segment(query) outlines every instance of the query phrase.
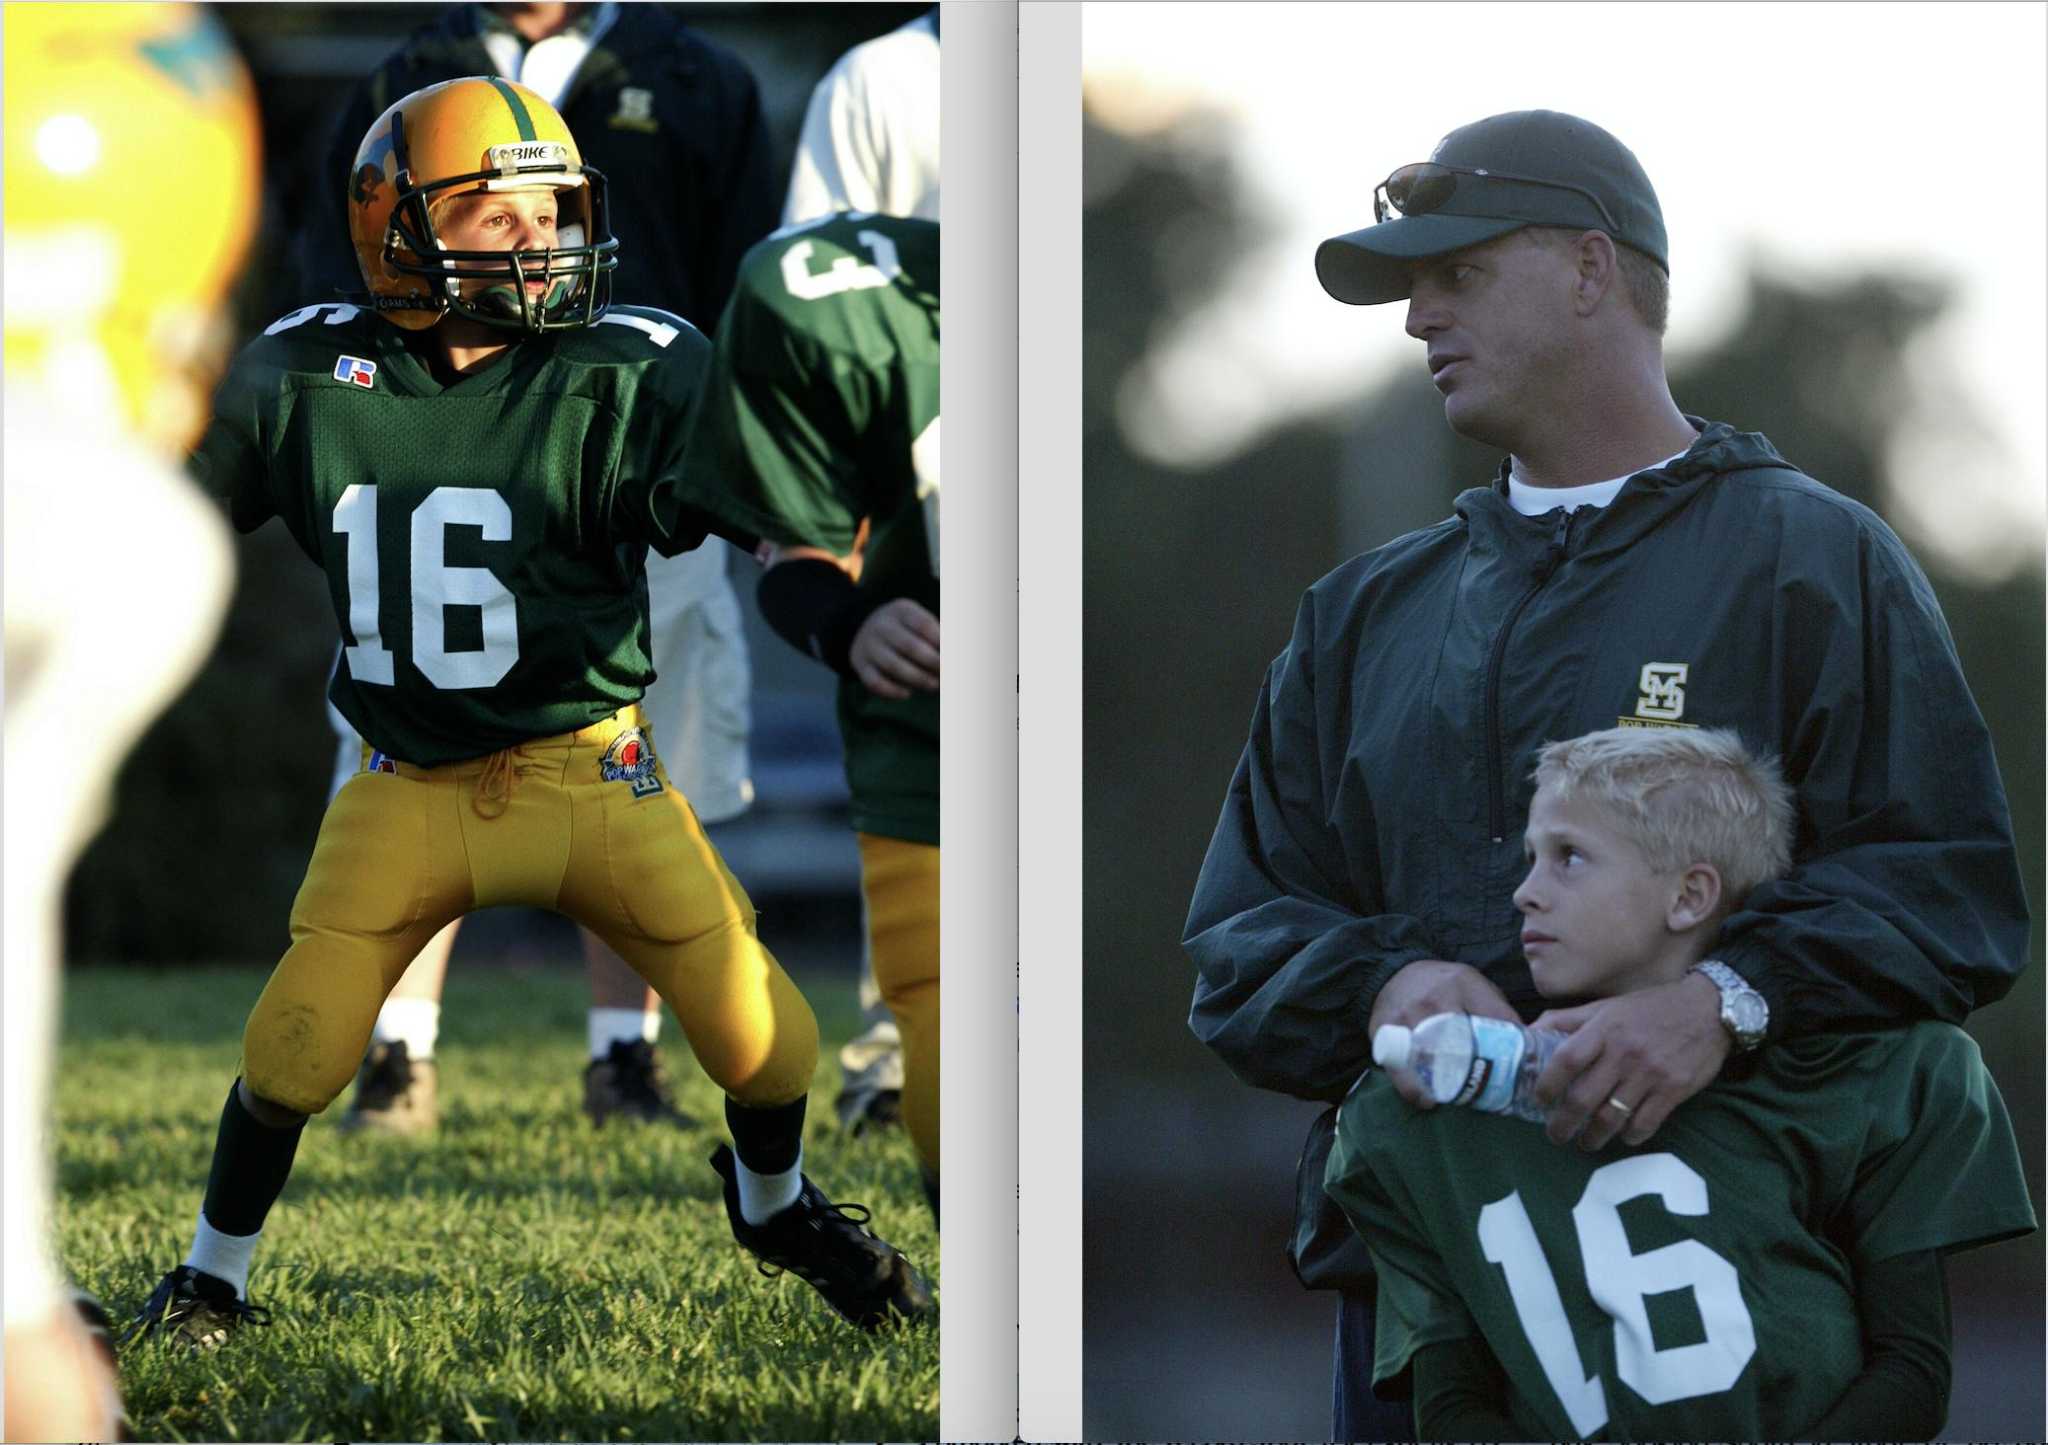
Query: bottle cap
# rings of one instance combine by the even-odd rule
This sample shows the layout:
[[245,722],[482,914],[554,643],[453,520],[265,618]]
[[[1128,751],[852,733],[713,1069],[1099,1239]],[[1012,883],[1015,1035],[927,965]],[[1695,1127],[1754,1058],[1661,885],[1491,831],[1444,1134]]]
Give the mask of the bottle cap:
[[1406,1068],[1410,1059],[1412,1032],[1406,1026],[1388,1025],[1382,1027],[1375,1035],[1373,1041],[1373,1061],[1383,1068]]

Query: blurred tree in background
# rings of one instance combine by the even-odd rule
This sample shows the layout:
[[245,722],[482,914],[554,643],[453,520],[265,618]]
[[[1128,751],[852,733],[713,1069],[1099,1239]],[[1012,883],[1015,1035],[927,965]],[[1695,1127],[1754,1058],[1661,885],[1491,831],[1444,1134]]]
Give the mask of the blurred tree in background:
[[[1490,482],[1501,454],[1453,435],[1420,364],[1377,390],[1269,432],[1244,454],[1211,466],[1178,468],[1148,459],[1130,437],[1130,388],[1160,340],[1217,294],[1260,230],[1229,159],[1224,123],[1198,114],[1155,136],[1120,134],[1091,117],[1085,129],[1084,622],[1084,930],[1087,1224],[1088,1420],[1090,1437],[1177,1434],[1229,1407],[1208,1404],[1168,1419],[1144,1412],[1177,1391],[1257,1389],[1257,1324],[1188,1343],[1188,1353],[1234,1356],[1214,1384],[1164,1362],[1174,1350],[1144,1318],[1235,1311],[1271,1326],[1292,1303],[1256,1290],[1293,1290],[1282,1259],[1299,1110],[1236,1084],[1185,1027],[1194,974],[1178,944],[1192,889],[1268,663],[1286,642],[1301,591],[1347,558],[1447,515],[1457,492]],[[2038,1205],[2042,1172],[2043,578],[2040,559],[2001,579],[1945,562],[1897,513],[1903,489],[1943,487],[1942,475],[1893,475],[1887,452],[1913,395],[1904,351],[1950,304],[1946,286],[1927,277],[1860,273],[1817,289],[1753,271],[1739,317],[1707,351],[1669,356],[1673,394],[1684,411],[1764,433],[1794,465],[1886,515],[1930,574],[1996,744],[2035,911],[2031,962],[2011,996],[1970,1020],[2013,1114]],[[2042,1249],[2039,1235],[1992,1252],[2019,1300],[2031,1300],[2037,1342]],[[1163,1188],[1203,1219],[1163,1240],[1155,1227]],[[1264,1281],[1218,1309],[1241,1253],[1264,1259]],[[1224,1433],[1271,1434],[1273,1416],[1248,1413]],[[1302,1420],[1327,1422],[1326,1399],[1309,1398]],[[1326,1345],[1305,1370],[1328,1385]],[[1201,1101],[1183,1119],[1172,1100],[1182,1092]],[[1146,1337],[1127,1348],[1103,1321]],[[2026,1381],[2038,1425],[2039,1365]],[[1330,1306],[1309,1309],[1327,1332]],[[1216,1140],[1245,1139],[1228,1158]],[[1155,1131],[1171,1137],[1146,1158]]]

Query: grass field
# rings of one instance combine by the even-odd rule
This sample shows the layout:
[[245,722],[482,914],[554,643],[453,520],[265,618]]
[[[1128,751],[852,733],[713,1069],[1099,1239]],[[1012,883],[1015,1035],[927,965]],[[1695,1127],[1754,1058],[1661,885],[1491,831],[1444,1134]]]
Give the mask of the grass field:
[[[894,1329],[869,1337],[842,1323],[800,1279],[763,1279],[731,1238],[707,1156],[723,1134],[721,1095],[695,1067],[669,1018],[660,1046],[683,1108],[708,1123],[694,1130],[590,1126],[579,1110],[586,998],[579,969],[520,974],[458,967],[449,977],[440,1045],[442,1126],[431,1141],[339,1137],[332,1124],[343,1103],[306,1127],[290,1184],[269,1218],[250,1278],[250,1297],[277,1317],[206,1356],[138,1341],[121,1358],[122,1388],[139,1440],[919,1440],[936,1438],[940,1361],[936,1328]],[[143,972],[100,968],[68,973],[55,1093],[59,1252],[67,1269],[123,1323],[189,1245],[221,1107],[238,1062],[241,1026],[265,979],[259,970]],[[834,1050],[855,1028],[847,979],[805,982],[826,1039],[807,1123],[805,1169],[835,1199],[868,1204],[875,1228],[937,1281],[939,1243],[903,1133],[849,1140],[833,1124]]]

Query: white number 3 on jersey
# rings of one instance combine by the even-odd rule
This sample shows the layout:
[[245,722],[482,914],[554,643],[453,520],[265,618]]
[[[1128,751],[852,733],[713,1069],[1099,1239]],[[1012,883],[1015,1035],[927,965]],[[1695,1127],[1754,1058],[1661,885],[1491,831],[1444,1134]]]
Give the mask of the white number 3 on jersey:
[[863,263],[849,256],[839,256],[823,271],[813,272],[809,266],[816,247],[810,239],[795,243],[782,256],[780,267],[785,287],[794,298],[807,301],[818,300],[848,291],[886,286],[903,274],[898,251],[892,238],[878,231],[862,229],[856,236],[873,257],[872,263]]

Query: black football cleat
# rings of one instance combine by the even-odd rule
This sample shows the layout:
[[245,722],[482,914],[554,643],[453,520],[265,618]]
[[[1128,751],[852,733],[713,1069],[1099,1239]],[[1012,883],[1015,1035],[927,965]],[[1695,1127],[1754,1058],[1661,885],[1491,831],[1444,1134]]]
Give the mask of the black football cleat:
[[737,1160],[730,1145],[720,1144],[709,1160],[723,1180],[724,1203],[735,1239],[756,1257],[758,1271],[770,1277],[788,1270],[812,1285],[836,1313],[863,1330],[874,1331],[889,1322],[928,1319],[937,1313],[926,1282],[900,1253],[865,1227],[871,1213],[860,1204],[834,1204],[805,1176],[798,1200],[762,1225],[748,1224],[741,1211],[737,1181]]
[[234,1330],[245,1324],[264,1326],[271,1322],[269,1309],[243,1301],[228,1282],[183,1264],[165,1275],[120,1340],[123,1347],[137,1338],[159,1332],[195,1350],[209,1350],[220,1346]]
[[433,1134],[438,1124],[438,1065],[432,1058],[413,1060],[404,1041],[390,1043],[372,1042],[360,1066],[354,1095],[337,1128],[344,1134],[364,1132],[411,1136]]
[[884,1132],[901,1126],[901,1090],[893,1088],[860,1088],[844,1088],[834,1101],[835,1114],[841,1127],[852,1137],[859,1137],[870,1130]]
[[634,1122],[667,1124],[683,1128],[697,1128],[701,1122],[676,1106],[654,1045],[643,1040],[613,1042],[606,1057],[590,1061],[584,1073],[584,1112],[598,1128],[615,1115]]

